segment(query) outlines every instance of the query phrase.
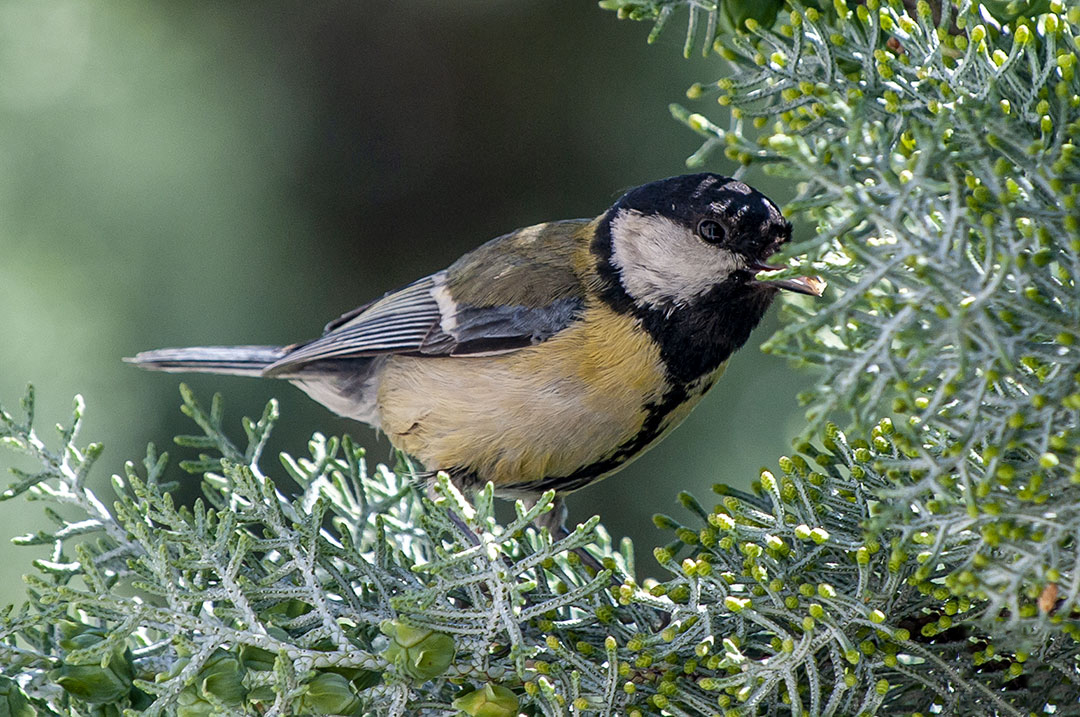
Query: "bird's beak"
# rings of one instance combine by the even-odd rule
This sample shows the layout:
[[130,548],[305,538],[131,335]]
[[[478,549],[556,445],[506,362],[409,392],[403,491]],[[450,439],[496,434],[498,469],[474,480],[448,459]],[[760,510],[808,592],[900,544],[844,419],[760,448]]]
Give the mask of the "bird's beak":
[[821,296],[827,286],[827,282],[819,277],[813,276],[806,277],[795,277],[790,279],[768,280],[764,283],[771,284],[783,289],[803,294],[817,297]]
[[[806,276],[781,279],[763,279],[755,280],[759,283],[774,286],[778,288],[816,297],[821,296],[827,286],[827,282],[822,278],[814,276]],[[749,267],[756,272],[775,272],[787,267],[775,266],[758,262]]]

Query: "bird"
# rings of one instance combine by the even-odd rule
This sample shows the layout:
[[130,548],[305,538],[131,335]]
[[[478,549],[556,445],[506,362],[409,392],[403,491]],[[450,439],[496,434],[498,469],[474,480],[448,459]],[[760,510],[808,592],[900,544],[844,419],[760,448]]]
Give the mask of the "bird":
[[555,531],[566,523],[565,495],[621,470],[681,423],[720,377],[733,353],[743,346],[781,290],[820,297],[825,283],[815,276],[774,279],[758,276],[783,268],[765,263],[792,235],[792,225],[768,197],[739,180],[710,172],[665,178],[632,188],[595,218],[554,221],[518,229],[486,242],[448,266],[333,319],[317,339],[285,346],[211,346],[150,350],[124,360],[147,369],[265,377],[286,380],[335,413],[374,426],[400,451],[417,459],[432,473],[444,470],[462,491],[475,491],[492,482],[496,496],[534,501],[547,490],[555,490],[554,508],[540,523]]

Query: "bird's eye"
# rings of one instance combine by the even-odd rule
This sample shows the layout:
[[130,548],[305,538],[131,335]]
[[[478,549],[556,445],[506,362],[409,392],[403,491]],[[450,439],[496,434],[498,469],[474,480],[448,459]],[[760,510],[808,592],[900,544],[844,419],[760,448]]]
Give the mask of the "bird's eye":
[[724,229],[717,221],[710,219],[703,219],[698,223],[697,232],[700,237],[706,241],[712,243],[720,243],[725,237],[725,233]]

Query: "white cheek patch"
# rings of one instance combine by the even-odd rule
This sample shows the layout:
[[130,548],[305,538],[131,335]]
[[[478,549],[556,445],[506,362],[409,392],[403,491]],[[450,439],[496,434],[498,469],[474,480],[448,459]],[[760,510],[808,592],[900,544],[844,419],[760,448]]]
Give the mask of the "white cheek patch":
[[611,223],[612,261],[619,271],[624,289],[637,303],[657,305],[668,303],[685,304],[704,294],[734,271],[745,268],[745,259],[726,249],[708,244],[695,235],[689,228],[660,215],[646,215],[622,208]]

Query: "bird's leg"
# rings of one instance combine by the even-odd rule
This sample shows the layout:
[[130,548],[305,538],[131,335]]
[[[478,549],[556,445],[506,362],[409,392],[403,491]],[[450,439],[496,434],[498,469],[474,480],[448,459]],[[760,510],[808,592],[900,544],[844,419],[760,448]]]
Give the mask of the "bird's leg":
[[[537,529],[546,528],[553,537],[560,539],[569,535],[565,523],[568,516],[568,511],[564,500],[560,497],[556,496],[551,503],[551,509],[535,518],[532,522]],[[531,499],[524,499],[526,509],[531,509],[538,501]]]
[[[533,524],[537,529],[546,528],[554,540],[561,540],[568,537],[571,533],[566,526],[568,511],[564,499],[557,495],[552,502],[550,510],[534,519]],[[600,562],[583,548],[576,548],[572,551],[581,559],[584,564],[598,573],[605,568]],[[535,501],[526,501],[527,508],[534,505]]]
[[[546,528],[554,541],[565,539],[572,533],[566,526],[568,511],[564,500],[557,495],[551,504],[551,509],[533,520],[533,524],[537,529]],[[469,526],[453,511],[448,511],[447,515],[457,528],[475,545],[479,545],[480,541],[475,531]],[[605,569],[600,562],[583,548],[576,548],[572,550],[581,559],[582,563],[597,573]],[[466,490],[469,483],[466,476],[451,474],[451,479],[456,487],[472,501],[472,491]],[[434,501],[437,496],[434,490],[434,482],[429,482],[427,488],[428,496]],[[531,508],[537,501],[530,499],[523,499],[527,509]]]
[[[447,510],[446,513],[453,524],[475,545],[480,545],[480,540],[475,531],[469,526],[465,522],[454,510]],[[429,479],[426,483],[426,492],[429,499],[434,503],[439,497],[435,490],[436,483],[434,479]],[[464,490],[463,482],[459,477],[450,472],[450,478],[456,488],[464,494],[471,503],[473,498]],[[432,472],[432,476],[436,475]]]
[[[564,539],[571,534],[565,523],[568,515],[568,511],[564,500],[557,496],[552,503],[552,509],[546,513],[533,520],[533,525],[537,528],[547,528],[553,539],[558,540]],[[573,552],[581,559],[582,563],[593,570],[595,575],[606,568],[596,558],[583,548],[574,548]],[[663,612],[653,627],[658,630],[669,625],[671,618],[670,613]],[[618,575],[616,571],[612,571],[610,578],[610,585],[616,588],[622,584],[622,577]],[[530,509],[536,502],[531,500],[524,500],[526,507]]]
[[[466,498],[470,503],[475,504],[476,488],[477,483],[474,477],[469,474],[447,471],[453,484]],[[453,510],[448,510],[447,515],[451,521],[467,538],[475,546],[481,545],[480,537],[475,530],[471,527]],[[434,488],[434,481],[427,483],[427,494],[433,501],[437,498]],[[509,556],[503,555],[501,559],[506,568],[513,568],[513,562]]]

